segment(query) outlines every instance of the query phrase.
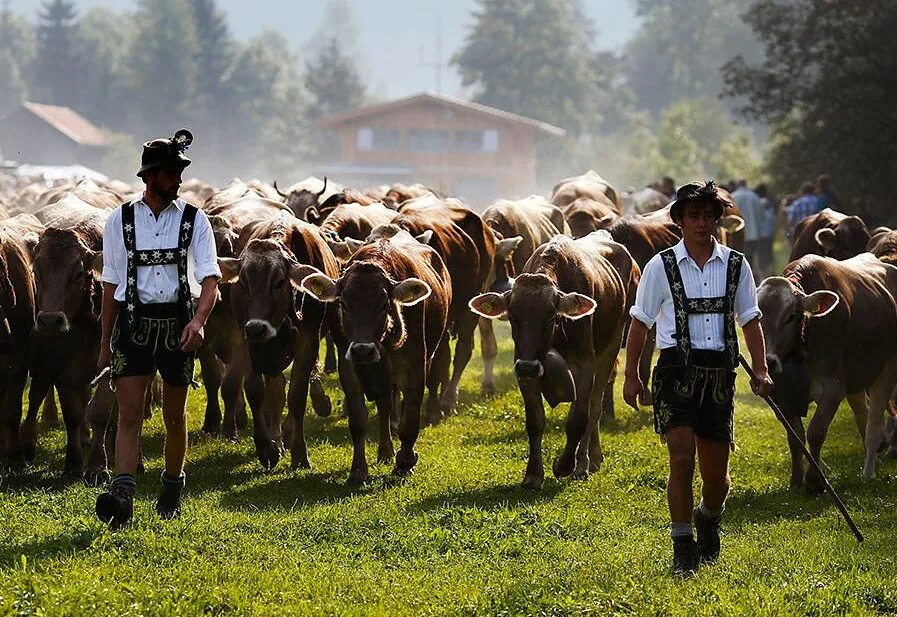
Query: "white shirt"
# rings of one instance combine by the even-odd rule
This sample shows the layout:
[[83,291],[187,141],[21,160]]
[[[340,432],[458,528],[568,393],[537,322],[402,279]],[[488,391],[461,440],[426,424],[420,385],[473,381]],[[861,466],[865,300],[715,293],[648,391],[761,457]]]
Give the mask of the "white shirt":
[[[139,196],[133,200],[135,224],[135,244],[137,250],[177,248],[181,218],[186,202],[179,198],[166,207],[156,219],[148,205]],[[102,281],[118,285],[114,296],[117,301],[124,301],[128,283],[127,276],[128,263],[122,231],[122,210],[120,206],[112,212],[106,221],[103,240],[103,264]],[[209,276],[220,278],[221,274],[217,261],[215,242],[210,222],[204,211],[198,210],[195,219],[191,243],[188,249],[188,273],[192,270],[193,277],[198,285]],[[137,266],[137,283],[139,301],[144,304],[177,302],[179,289],[177,264],[156,266]],[[194,295],[198,295],[198,287],[191,286]]]
[[[675,346],[675,335],[674,306],[671,291],[661,258],[658,253],[645,265],[637,290],[635,303],[629,314],[649,328],[657,322],[657,346],[662,349]],[[682,240],[673,247],[684,286],[686,296],[691,299],[720,297],[725,295],[727,264],[731,249],[713,240],[714,247],[710,258],[701,270],[687,252]],[[724,351],[724,316],[720,314],[689,314],[688,322],[692,348]],[[741,327],[762,314],[757,303],[757,294],[749,262],[743,259],[734,302],[735,322]]]
[[764,204],[757,194],[753,191],[745,187],[741,187],[732,193],[732,197],[742,214],[745,221],[745,225],[744,229],[746,241],[750,242],[758,240],[763,223],[764,209]]

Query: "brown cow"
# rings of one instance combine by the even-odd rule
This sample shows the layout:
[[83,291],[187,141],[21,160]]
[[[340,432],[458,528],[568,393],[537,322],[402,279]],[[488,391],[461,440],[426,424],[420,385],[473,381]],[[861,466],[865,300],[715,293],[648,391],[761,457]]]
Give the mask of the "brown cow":
[[[455,344],[451,380],[442,394],[441,405],[443,414],[451,412],[456,406],[461,376],[472,355],[477,317],[466,308],[469,300],[488,289],[494,272],[495,249],[496,241],[493,233],[483,222],[481,218],[458,200],[453,198],[441,199],[432,195],[405,201],[390,227],[404,229],[416,237],[431,231],[433,235],[430,244],[440,255],[451,276],[452,284],[452,301],[449,312],[449,330],[457,339]],[[432,417],[428,408],[428,422],[438,421],[439,417]],[[376,229],[372,238],[378,234]]]
[[550,199],[551,203],[563,209],[576,200],[583,197],[598,200],[605,198],[612,204],[617,215],[622,212],[622,204],[619,192],[608,182],[593,170],[589,170],[582,175],[563,179],[554,187]]
[[[884,440],[883,411],[897,381],[897,268],[884,263],[867,253],[844,261],[809,255],[789,264],[781,277],[772,277],[763,281],[758,290],[758,302],[763,315],[761,319],[771,373],[775,376],[781,369],[783,359],[798,354],[805,358],[811,381],[810,390],[818,408],[808,426],[807,437],[811,452],[818,459],[828,428],[841,401],[847,396],[866,446],[864,476],[869,479],[874,475],[877,450]],[[792,484],[800,484],[802,472],[801,454],[794,444],[792,448]],[[811,469],[806,472],[806,483],[813,490],[822,490],[822,479]],[[789,385],[777,383],[777,389]],[[897,451],[891,443],[892,453]]]
[[866,250],[871,253],[884,262],[897,266],[897,230],[891,230],[887,228],[878,228],[872,235],[867,245]]
[[[81,476],[82,472],[82,432],[86,433],[85,409],[90,393],[90,384],[95,374],[101,334],[99,321],[102,290],[98,275],[101,268],[103,220],[92,213],[108,213],[88,206],[90,211],[75,209],[66,217],[56,217],[57,225],[44,231],[35,250],[34,269],[37,292],[37,313],[35,327],[31,337],[31,382],[27,417],[22,432],[22,445],[26,461],[32,461],[35,455],[37,410],[51,387],[56,386],[67,435],[65,474]],[[68,197],[57,203],[67,202]]]
[[[375,228],[388,224],[397,216],[397,212],[379,203],[364,205],[357,203],[349,203],[336,206],[326,217],[320,225],[321,229],[336,257],[343,262],[348,260]],[[350,244],[351,239],[356,242]]]
[[598,469],[603,459],[599,430],[604,390],[620,349],[626,316],[627,292],[639,270],[624,247],[608,239],[606,233],[598,232],[577,240],[559,236],[537,249],[515,281],[511,290],[501,294],[490,292],[472,299],[469,308],[484,317],[494,319],[508,316],[515,347],[515,372],[524,402],[529,443],[529,459],[523,485],[528,488],[540,488],[544,479],[541,445],[545,422],[543,395],[552,407],[563,401],[571,401],[566,427],[567,444],[553,463],[553,473],[558,478],[572,475],[583,479]]
[[258,458],[264,467],[273,468],[279,460],[282,445],[281,420],[285,387],[284,370],[292,363],[288,401],[288,429],[291,434],[291,466],[297,469],[310,467],[304,435],[304,414],[310,386],[316,410],[320,415],[330,414],[330,403],[316,375],[318,349],[329,311],[322,304],[306,294],[297,294],[296,290],[305,274],[319,270],[331,276],[338,276],[339,265],[317,228],[290,215],[283,215],[252,225],[250,238],[238,258],[219,258],[223,282],[235,282],[230,291],[232,311],[237,323],[242,325],[245,335],[235,359],[245,371],[247,399],[253,414],[254,438]]
[[325,178],[322,180],[313,176],[311,176],[291,186],[284,191],[279,190],[275,181],[274,188],[283,200],[289,210],[299,219],[307,220],[307,211],[311,208],[319,209],[325,201],[343,190],[342,186]]
[[355,253],[338,280],[320,273],[310,275],[302,283],[303,289],[326,303],[339,300],[342,330],[333,333],[340,346],[348,350],[339,363],[340,379],[346,398],[353,449],[353,458],[348,482],[355,485],[369,479],[365,449],[367,425],[367,412],[363,397],[376,401],[380,423],[378,461],[387,463],[394,455],[390,423],[397,400],[395,394],[402,394],[399,434],[401,447],[395,458],[394,474],[405,475],[411,472],[418,459],[414,447],[420,431],[421,409],[425,388],[429,389],[429,401],[435,408],[440,383],[446,378],[448,367],[447,317],[452,293],[449,273],[436,251],[418,242],[404,231],[368,244]]
[[19,431],[22,414],[22,397],[28,373],[29,355],[29,340],[34,323],[35,305],[31,250],[23,240],[21,230],[17,227],[15,218],[0,222],[0,455],[5,456],[12,467],[21,467],[25,462]]
[[573,239],[580,238],[600,229],[604,229],[619,217],[615,204],[608,198],[600,194],[597,198],[585,197],[579,198],[562,208]]
[[865,251],[871,235],[861,217],[849,215],[827,208],[800,221],[795,228],[792,248],[789,261],[794,261],[808,254],[827,256],[840,260],[848,259]]

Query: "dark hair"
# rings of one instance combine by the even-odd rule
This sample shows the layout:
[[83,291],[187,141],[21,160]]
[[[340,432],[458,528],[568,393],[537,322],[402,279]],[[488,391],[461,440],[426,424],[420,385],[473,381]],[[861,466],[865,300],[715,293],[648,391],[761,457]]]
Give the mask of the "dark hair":
[[768,196],[768,187],[764,182],[756,186],[755,192],[759,197],[764,198]]
[[815,192],[815,184],[811,182],[807,181],[802,186],[801,190],[802,194],[811,194]]

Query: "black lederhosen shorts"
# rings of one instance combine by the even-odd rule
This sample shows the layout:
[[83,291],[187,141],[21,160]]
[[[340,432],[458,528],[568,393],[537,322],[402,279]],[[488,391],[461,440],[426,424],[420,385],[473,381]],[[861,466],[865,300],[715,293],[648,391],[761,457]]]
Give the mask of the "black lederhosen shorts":
[[691,366],[681,365],[676,348],[661,349],[660,357],[653,371],[652,386],[655,431],[662,435],[672,428],[682,426],[691,427],[697,436],[710,441],[729,443],[734,443],[733,419],[734,415],[735,371],[727,367],[724,353],[695,349],[691,351]]
[[111,361],[111,378],[153,375],[157,369],[164,383],[175,386],[185,386],[191,384],[193,380],[195,354],[180,351],[180,338],[182,333],[177,304],[142,304],[132,333],[124,316],[124,306],[121,302],[111,339],[112,354]]

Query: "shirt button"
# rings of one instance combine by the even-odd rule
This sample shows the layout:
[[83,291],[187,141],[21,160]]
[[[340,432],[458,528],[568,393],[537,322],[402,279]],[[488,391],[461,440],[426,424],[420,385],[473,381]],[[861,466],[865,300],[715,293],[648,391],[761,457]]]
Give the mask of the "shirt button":
[[708,283],[706,282],[704,282],[704,286],[708,286]]
[[705,321],[708,323],[710,322],[710,320],[708,317]]
[[157,238],[160,234],[158,233],[157,233],[155,234]]

